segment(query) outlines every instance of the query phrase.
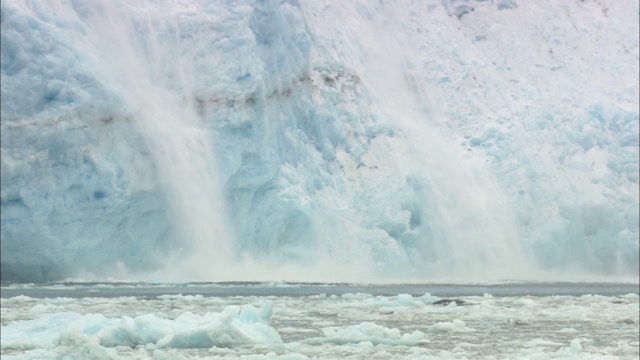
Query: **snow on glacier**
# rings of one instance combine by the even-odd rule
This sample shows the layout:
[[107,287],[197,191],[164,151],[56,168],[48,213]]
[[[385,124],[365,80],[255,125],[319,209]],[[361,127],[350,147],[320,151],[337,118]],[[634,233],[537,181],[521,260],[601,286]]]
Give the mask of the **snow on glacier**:
[[[256,276],[248,264],[259,260],[265,269],[287,269],[264,276],[354,280],[383,275],[399,278],[521,277],[533,270],[573,269],[594,274],[638,274],[638,4],[633,2],[538,3],[514,1],[414,1],[376,3],[268,1],[173,3],[67,1],[59,3],[6,1],[2,3],[2,279],[35,281],[76,276],[116,276],[119,269],[128,273],[164,268],[179,278],[226,279]],[[244,266],[231,269],[235,260]]]

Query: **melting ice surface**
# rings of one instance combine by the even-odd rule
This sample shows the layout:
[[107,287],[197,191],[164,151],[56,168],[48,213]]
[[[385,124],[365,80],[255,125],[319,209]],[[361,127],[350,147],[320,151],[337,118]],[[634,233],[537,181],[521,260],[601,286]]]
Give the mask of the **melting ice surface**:
[[[51,2],[6,0],[2,2],[1,125],[1,260],[3,281],[42,281],[69,277],[213,280],[254,279],[322,280],[449,279],[458,280],[558,277],[560,273],[638,278],[638,2],[629,1],[543,2],[510,0],[488,1],[206,1],[202,2],[74,1]],[[77,321],[104,332],[124,324],[75,314],[41,321]],[[333,331],[333,335],[387,331],[362,325]],[[222,312],[206,316],[232,323],[240,319]],[[203,321],[203,314],[174,321],[177,330],[184,321]],[[162,321],[134,316],[121,322]],[[158,333],[157,341],[178,333]]]

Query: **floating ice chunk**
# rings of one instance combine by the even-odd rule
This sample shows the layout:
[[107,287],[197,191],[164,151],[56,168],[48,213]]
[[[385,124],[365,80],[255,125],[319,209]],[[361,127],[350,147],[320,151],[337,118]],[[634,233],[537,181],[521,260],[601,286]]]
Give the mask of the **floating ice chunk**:
[[350,293],[346,293],[341,295],[341,296],[343,299],[352,300],[359,300],[368,299],[373,297],[373,295],[365,293],[354,293],[356,294]]
[[341,329],[331,328],[322,329],[325,337],[319,337],[307,339],[302,342],[314,345],[325,343],[344,344],[357,344],[365,342],[369,342],[375,346],[379,344],[394,345],[412,345],[424,341],[424,333],[418,330],[408,333],[402,334],[399,329],[395,328],[391,329],[371,322],[363,322],[363,323],[346,327]]
[[[81,333],[69,331],[60,336],[55,342],[56,347],[55,352],[57,356],[54,358],[82,358],[105,359],[116,359],[120,358],[115,350],[111,348],[107,348],[101,345],[97,338],[90,337]],[[32,358],[38,358],[40,357],[34,356]],[[49,356],[42,356],[45,358]]]
[[[570,359],[576,358],[576,355],[582,353],[583,348],[580,339],[576,338],[576,339],[571,340],[569,347],[563,347],[554,353],[549,356],[552,358],[572,358]],[[609,358],[601,355],[593,357],[598,359],[605,358]],[[583,355],[587,355],[587,353],[583,353],[579,358],[583,358]],[[591,357],[585,357],[588,358],[593,358]]]
[[432,325],[428,328],[428,333],[435,333],[456,332],[470,332],[475,330],[467,327],[464,321],[455,318],[452,322],[439,322]]
[[526,359],[529,360],[548,360],[550,359],[549,355],[548,355],[544,353],[537,353],[529,355]]
[[189,302],[202,301],[204,297],[203,296],[199,294],[195,295],[185,295],[179,294],[175,295],[167,294],[169,295],[164,295],[158,296],[158,299],[167,300],[174,300],[178,299],[181,301]]
[[81,315],[76,313],[62,313],[10,324],[2,327],[2,350],[25,350],[78,343],[95,343],[104,347],[133,346],[152,344],[160,348],[187,348],[234,347],[242,345],[263,343],[271,345],[283,343],[280,336],[268,323],[272,310],[270,303],[258,308],[251,305],[239,306],[229,306],[219,313],[206,313],[200,316],[187,311],[173,320],[159,317],[153,314],[148,314],[135,317],[108,318],[100,314]]
[[571,341],[570,345],[570,349],[573,353],[577,354],[581,352],[582,351],[582,347],[581,343],[579,339],[575,339]]
[[366,299],[365,301],[367,305],[384,306],[408,306],[418,304],[422,304],[415,301],[412,295],[408,294],[399,294],[394,298],[392,297],[378,296],[373,299]]
[[425,293],[424,295],[417,298],[415,299],[421,301],[422,301],[426,303],[432,303],[439,300],[440,298],[441,297],[434,296],[429,293]]
[[526,341],[523,345],[527,347],[552,347],[561,346],[564,344],[557,342],[541,339],[534,339],[532,340]]
[[412,295],[408,294],[399,294],[396,299],[396,302],[400,305],[412,305],[414,302]]
[[533,306],[535,305],[535,301],[533,299],[529,298],[521,298],[514,301],[515,306],[516,305],[525,306]]
[[[60,313],[28,321],[17,322],[1,327],[2,339],[0,343],[0,347],[3,351],[10,350],[26,350],[46,347],[46,345],[54,343],[57,337],[64,331],[66,327],[76,323],[83,317],[75,313]],[[88,315],[83,318],[94,318],[94,315]]]
[[18,296],[13,297],[6,299],[2,299],[3,302],[8,302],[6,303],[12,302],[16,302],[31,301],[34,299],[30,297],[24,295],[20,295]]

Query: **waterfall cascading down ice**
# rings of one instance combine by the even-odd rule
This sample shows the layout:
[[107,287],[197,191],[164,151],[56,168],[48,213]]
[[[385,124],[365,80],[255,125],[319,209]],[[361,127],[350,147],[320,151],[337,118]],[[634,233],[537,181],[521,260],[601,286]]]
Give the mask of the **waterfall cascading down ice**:
[[25,281],[104,277],[171,280],[458,281],[638,276],[638,37],[638,4],[609,1],[568,5],[561,2],[479,1],[397,1],[372,3],[271,1],[205,2],[200,3],[124,1],[50,3],[8,0],[2,2],[2,280]]

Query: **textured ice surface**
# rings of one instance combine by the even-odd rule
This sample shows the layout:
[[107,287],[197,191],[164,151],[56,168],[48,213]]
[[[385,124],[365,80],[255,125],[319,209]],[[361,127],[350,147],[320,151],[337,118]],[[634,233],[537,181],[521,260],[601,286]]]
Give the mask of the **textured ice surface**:
[[271,313],[270,303],[258,309],[251,305],[227,307],[219,313],[208,313],[197,315],[190,312],[184,312],[174,319],[159,318],[153,314],[147,314],[134,317],[108,318],[100,314],[92,314],[82,315],[72,312],[52,314],[3,328],[7,332],[3,337],[2,350],[29,350],[48,347],[52,344],[66,345],[66,341],[87,341],[97,346],[111,347],[124,346],[135,348],[140,345],[153,344],[160,348],[189,348],[234,347],[259,343],[277,344],[282,342],[279,336],[268,324]]
[[[439,297],[428,294],[413,297],[409,303],[407,294],[394,296],[377,296],[366,294],[287,296],[285,288],[279,296],[242,296],[208,297],[200,295],[173,295],[102,298],[37,298],[25,296],[2,298],[2,324],[0,353],[3,359],[61,358],[67,356],[91,358],[162,359],[208,359],[231,358],[268,359],[574,359],[637,359],[639,355],[638,295],[601,296],[597,295],[571,296],[472,296],[456,297],[467,305],[438,305]],[[75,288],[59,286],[59,296],[73,296]]]
[[[486,1],[298,2],[247,1],[190,3],[129,1],[61,2],[2,1],[1,126],[2,133],[1,194],[2,279],[37,281],[75,276],[116,276],[154,269],[169,269],[159,277],[217,279],[264,277],[283,278],[367,279],[372,277],[469,279],[473,277],[512,278],[531,276],[534,269],[573,271],[601,275],[638,274],[638,3],[629,1],[565,2]],[[275,272],[249,270],[250,258]],[[236,270],[223,262],[236,258],[246,262]]]

